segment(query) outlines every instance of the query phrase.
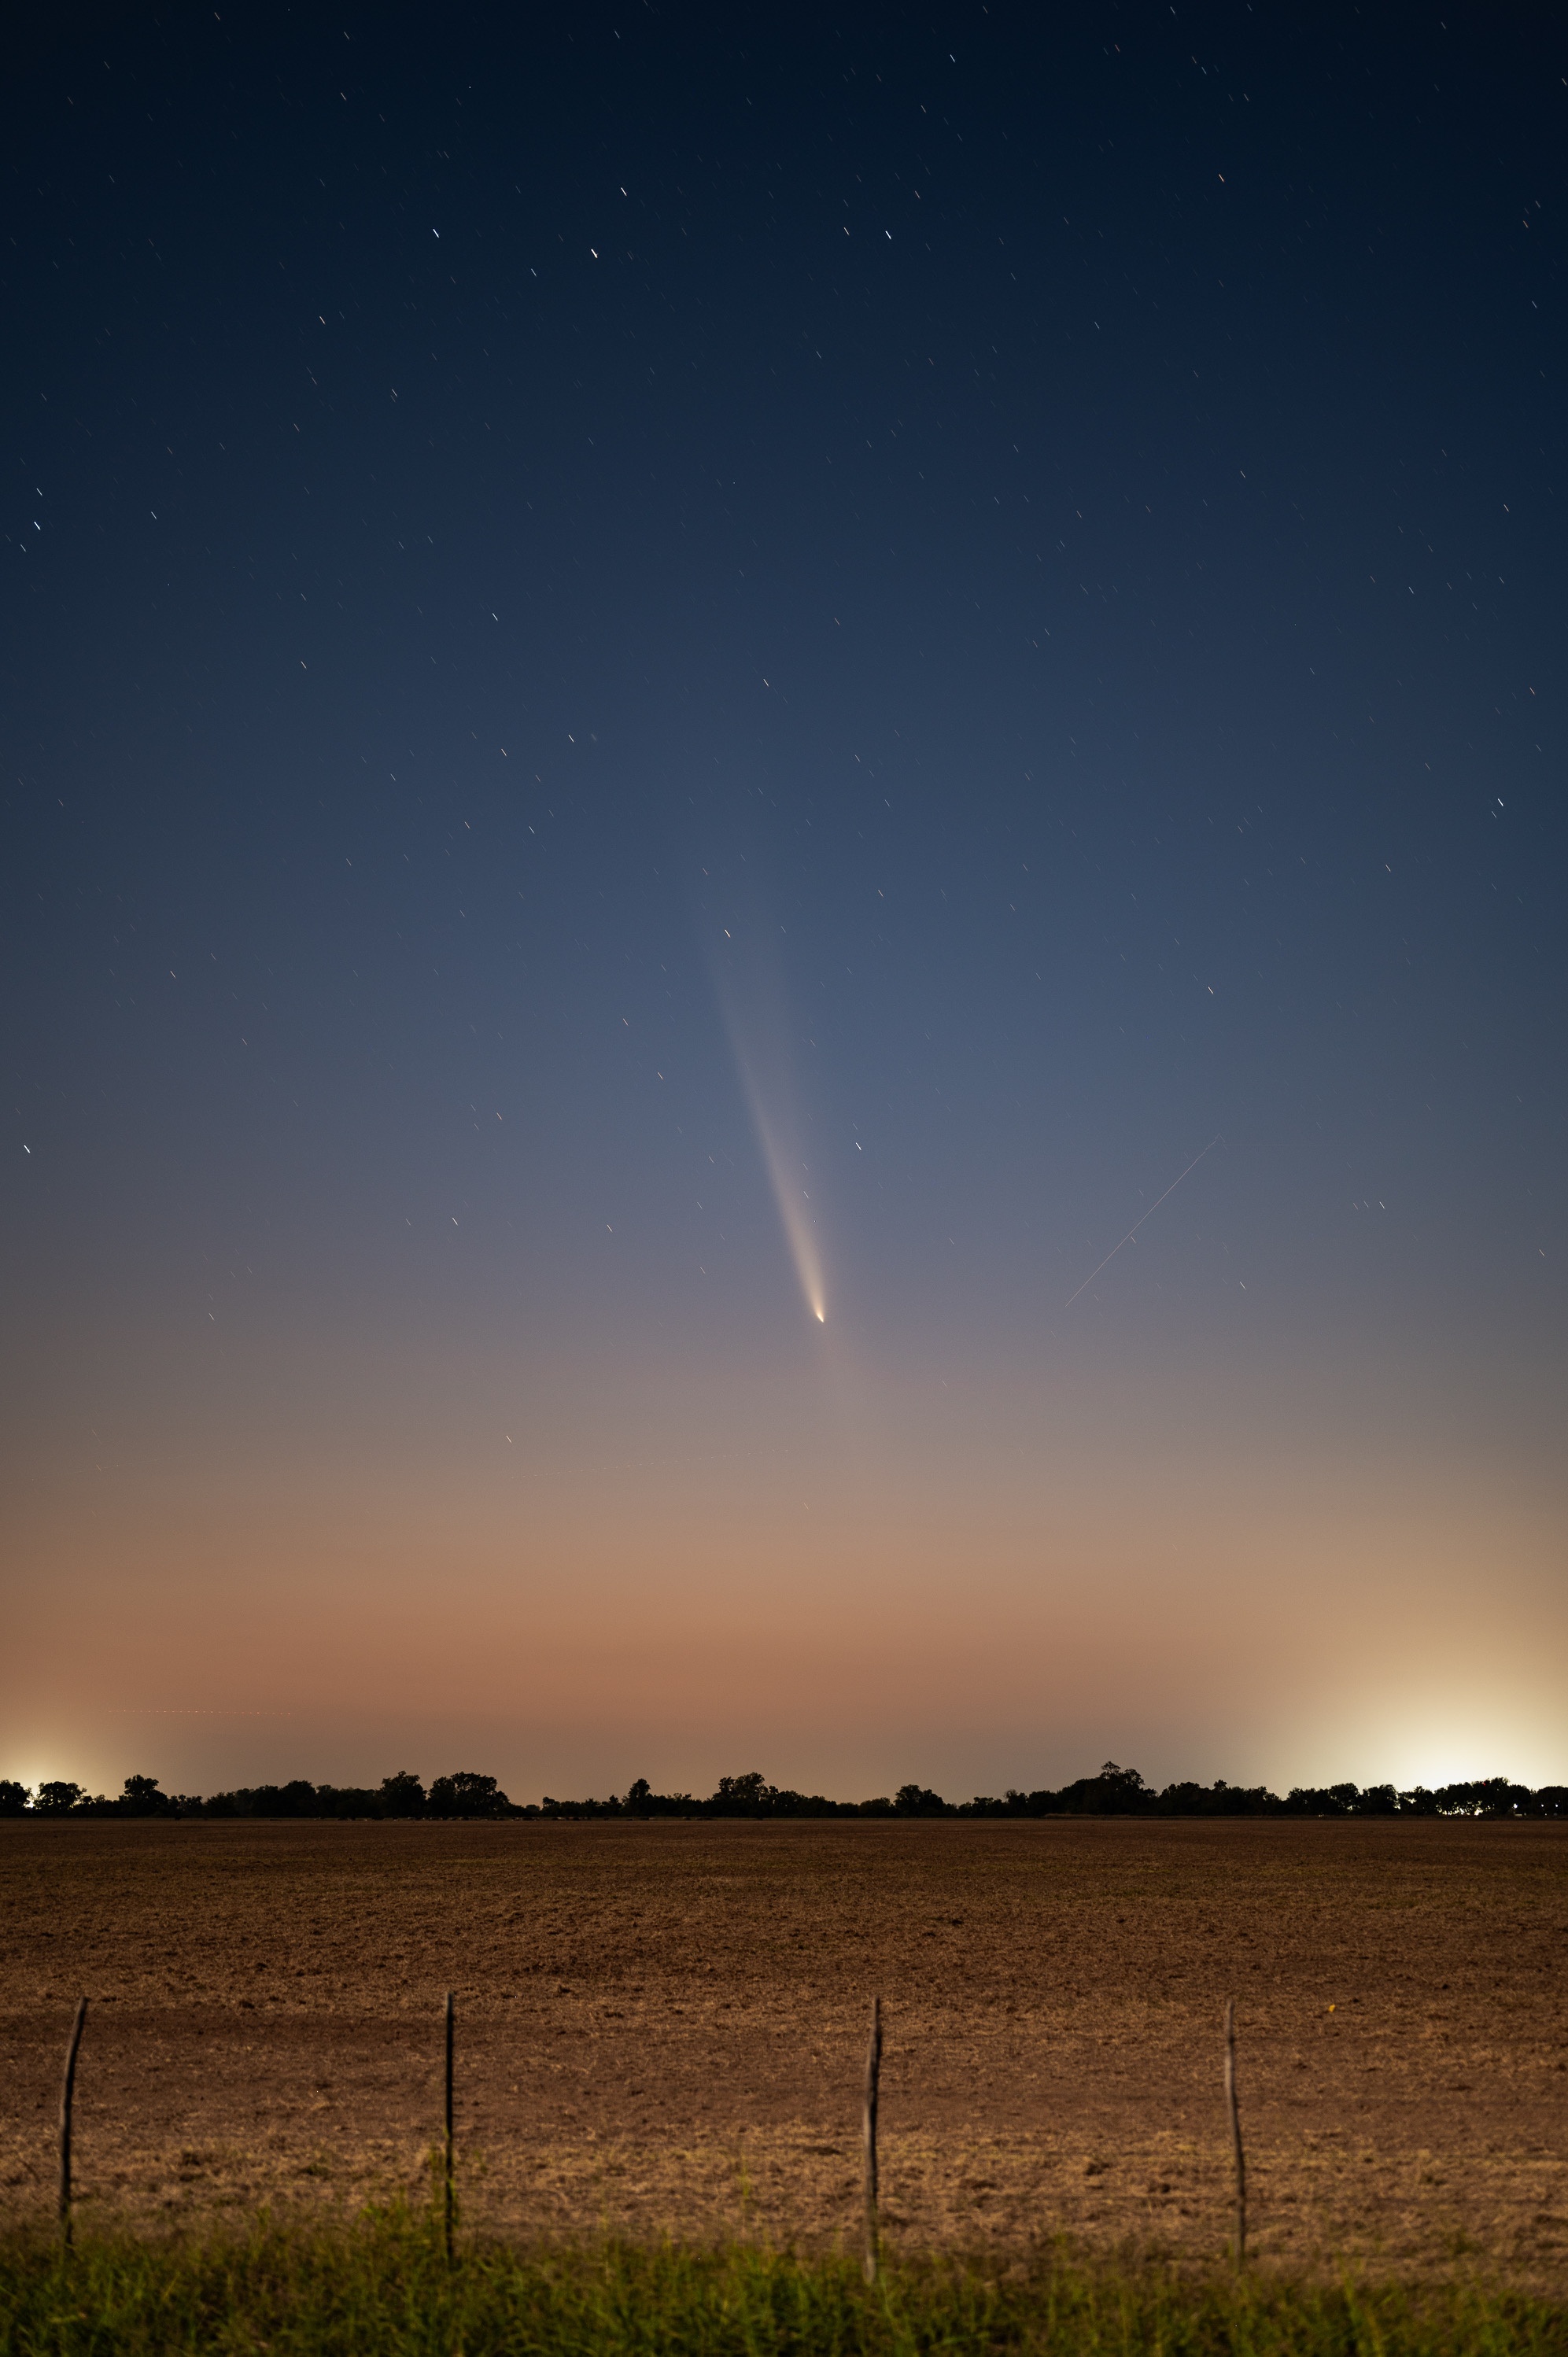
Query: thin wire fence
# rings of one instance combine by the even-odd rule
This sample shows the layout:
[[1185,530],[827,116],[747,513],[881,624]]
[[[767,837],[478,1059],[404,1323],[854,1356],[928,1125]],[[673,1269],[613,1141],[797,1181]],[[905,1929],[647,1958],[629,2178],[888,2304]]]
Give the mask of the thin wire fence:
[[[879,2115],[884,2016],[879,1992],[871,1996],[870,2029],[865,2059],[862,2115],[863,2187],[863,2274],[868,2287],[876,2282],[880,2253]],[[456,1992],[447,1989],[442,1997],[443,2107],[438,2183],[443,2244],[448,2264],[456,2260],[457,2219],[456,2112]],[[60,2240],[65,2250],[71,2247],[74,2222],[73,2143],[76,2078],[88,2011],[89,1998],[83,1994],[77,2006],[68,2044],[60,2092],[58,2138],[58,2213]],[[1233,2170],[1233,2255],[1238,2268],[1245,2265],[1247,2252],[1246,2166],[1239,2105],[1235,2000],[1229,1996],[1224,2004],[1221,2076]]]

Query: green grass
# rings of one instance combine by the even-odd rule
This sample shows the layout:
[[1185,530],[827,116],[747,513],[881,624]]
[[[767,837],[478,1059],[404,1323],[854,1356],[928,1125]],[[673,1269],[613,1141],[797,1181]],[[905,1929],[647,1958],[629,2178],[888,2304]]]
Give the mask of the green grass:
[[1568,2309],[1478,2283],[1418,2290],[1387,2282],[1312,2284],[1259,2271],[1179,2275],[1152,2261],[1091,2262],[1056,2250],[1023,2270],[932,2261],[890,2265],[869,2291],[848,2258],[801,2259],[737,2244],[713,2251],[612,2244],[548,2251],[468,2241],[451,2269],[424,2219],[384,2212],[328,2230],[260,2224],[243,2237],[165,2240],[82,2234],[70,2258],[39,2236],[0,2236],[0,2352],[6,2357],[153,2357],[153,2352],[372,2353],[380,2357],[991,2357],[991,2352],[1038,2352],[1047,2357],[1431,2357],[1459,2351],[1483,2357],[1568,2357]]

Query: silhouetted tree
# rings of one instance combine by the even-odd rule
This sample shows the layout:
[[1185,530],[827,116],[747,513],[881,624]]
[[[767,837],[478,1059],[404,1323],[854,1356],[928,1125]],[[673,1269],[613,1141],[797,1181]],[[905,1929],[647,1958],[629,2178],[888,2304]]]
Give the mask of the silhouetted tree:
[[774,1791],[767,1783],[761,1772],[753,1770],[737,1776],[725,1776],[720,1778],[712,1803],[715,1813],[748,1816],[768,1813]]
[[173,1803],[160,1791],[158,1779],[142,1775],[131,1775],[124,1780],[122,1798],[115,1805],[119,1813],[134,1816],[166,1815],[172,1813]]
[[931,1816],[953,1813],[952,1806],[942,1799],[935,1791],[920,1787],[916,1783],[907,1783],[899,1788],[894,1801],[894,1813],[906,1816]]
[[1511,1783],[1506,1777],[1498,1777],[1455,1783],[1441,1789],[1435,1795],[1439,1813],[1445,1815],[1462,1815],[1498,1818],[1533,1813],[1535,1796],[1530,1789]]
[[427,1799],[423,1784],[414,1771],[402,1770],[383,1779],[381,1787],[381,1813],[390,1818],[408,1818],[424,1815]]
[[87,1797],[84,1788],[73,1781],[52,1780],[40,1784],[34,1796],[32,1806],[35,1813],[56,1815],[70,1813]]
[[265,1792],[269,1804],[265,1813],[280,1816],[309,1816],[316,1813],[317,1789],[307,1779],[294,1779],[282,1787],[273,1786],[258,1788],[257,1798]]
[[474,1771],[457,1771],[449,1776],[435,1778],[429,1791],[428,1813],[435,1817],[467,1819],[498,1818],[510,1815],[511,1805],[507,1796],[499,1788],[497,1778]]
[[1285,1803],[1286,1813],[1335,1817],[1350,1814],[1359,1795],[1359,1788],[1353,1784],[1326,1788],[1292,1788]]
[[378,1819],[386,1814],[380,1788],[339,1787],[324,1784],[316,1788],[313,1813],[316,1816],[340,1819]]
[[0,1816],[14,1816],[21,1814],[27,1809],[29,1799],[29,1788],[25,1784],[13,1780],[0,1779]]
[[[1103,1815],[1142,1814],[1153,1812],[1156,1796],[1146,1787],[1141,1775],[1136,1770],[1123,1769],[1112,1761],[1104,1764],[1097,1777],[1079,1779],[1056,1796],[1056,1807],[1064,1813]],[[1031,1810],[1037,1796],[1031,1795]]]

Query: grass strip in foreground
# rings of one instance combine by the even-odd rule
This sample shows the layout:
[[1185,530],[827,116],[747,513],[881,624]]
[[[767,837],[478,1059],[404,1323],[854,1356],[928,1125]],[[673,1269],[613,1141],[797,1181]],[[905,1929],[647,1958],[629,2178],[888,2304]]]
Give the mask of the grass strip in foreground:
[[1192,2276],[1149,2260],[1098,2263],[1047,2250],[1026,2271],[933,2260],[891,2264],[869,2290],[850,2258],[803,2259],[738,2244],[713,2250],[615,2244],[544,2251],[485,2241],[466,2244],[449,2271],[436,2233],[409,2212],[373,2212],[335,2230],[261,2223],[245,2237],[162,2240],[82,2235],[70,2257],[38,2235],[0,2237],[0,2357],[154,2357],[154,2352],[372,2352],[381,2357],[902,2357],[902,2352],[978,2357],[1023,2351],[1058,2357],[1568,2357],[1568,2308],[1476,2282],[1420,2289],[1370,2279],[1321,2285],[1257,2270]]

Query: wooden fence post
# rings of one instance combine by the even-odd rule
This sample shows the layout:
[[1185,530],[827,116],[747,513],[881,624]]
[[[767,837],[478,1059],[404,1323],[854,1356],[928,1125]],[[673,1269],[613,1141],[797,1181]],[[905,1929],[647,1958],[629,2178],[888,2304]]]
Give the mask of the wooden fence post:
[[444,2219],[444,2238],[446,2261],[450,2266],[454,2256],[454,1994],[449,1990],[445,1995]]
[[78,2057],[85,2023],[88,2001],[84,1995],[78,2003],[69,2042],[60,2094],[59,2133],[59,2215],[62,2243],[69,2249],[72,2241],[71,2183],[74,2083]]
[[1234,2171],[1235,2261],[1239,2267],[1244,2264],[1246,2254],[1246,2187],[1245,2158],[1240,2121],[1236,2078],[1235,1998],[1227,1997],[1224,2019],[1224,2085],[1231,2142]]
[[879,1994],[872,1998],[871,2026],[866,2061],[863,2122],[865,2169],[865,2248],[863,2270],[867,2286],[875,2284],[878,2255],[878,2182],[877,2132],[880,2064],[882,2045]]

